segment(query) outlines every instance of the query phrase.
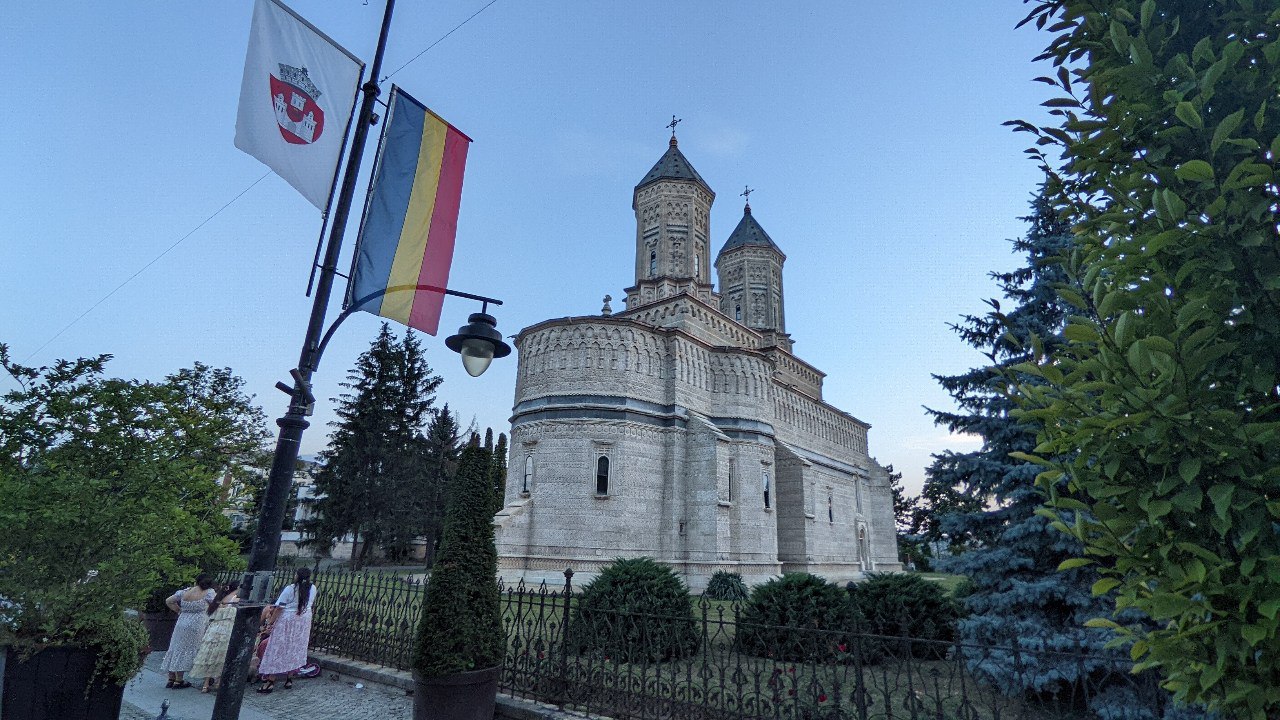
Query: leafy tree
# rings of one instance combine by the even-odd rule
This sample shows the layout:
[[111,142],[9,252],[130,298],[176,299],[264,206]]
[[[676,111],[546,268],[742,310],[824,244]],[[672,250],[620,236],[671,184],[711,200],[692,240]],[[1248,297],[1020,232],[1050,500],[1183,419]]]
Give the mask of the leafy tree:
[[266,435],[261,413],[240,390],[242,382],[228,371],[198,365],[158,383],[106,378],[103,372],[110,355],[56,362],[52,367],[26,367],[11,361],[6,345],[0,343],[0,365],[19,386],[0,397],[0,528],[0,643],[31,651],[49,645],[88,645],[102,648],[106,675],[122,683],[135,670],[141,636],[122,625],[125,607],[138,608],[151,590],[165,583],[189,579],[202,567],[234,567],[238,561],[235,545],[228,538],[218,480],[229,465],[256,451]]
[[[1262,719],[1280,714],[1280,463],[1280,245],[1277,241],[1276,157],[1280,150],[1280,12],[1275,3],[1244,0],[1042,0],[1025,21],[1049,26],[1054,37],[1043,54],[1058,70],[1044,80],[1062,91],[1046,104],[1060,121],[1054,126],[1014,125],[1037,136],[1038,159],[1051,171],[1050,194],[1075,233],[1078,248],[1066,270],[1079,290],[1063,289],[1075,312],[1064,332],[1068,344],[1014,369],[1042,380],[1013,387],[1024,421],[1040,426],[1040,444],[1024,457],[1043,465],[1038,482],[1053,496],[1055,526],[1085,544],[1085,555],[1064,565],[1094,563],[1102,576],[1093,591],[1114,594],[1116,609],[1136,608],[1155,624],[1100,621],[1128,637],[1138,669],[1157,667],[1178,699],[1206,704],[1233,717]],[[1053,147],[1062,151],[1060,162],[1043,153]]]
[[965,455],[947,451],[934,456],[934,461],[926,471],[926,480],[913,512],[911,529],[913,535],[919,536],[929,545],[946,543],[953,554],[959,552],[972,545],[975,540],[962,526],[951,523],[952,517],[980,511],[986,500],[970,486],[976,484],[970,476],[972,469]]
[[423,534],[424,498],[429,494],[423,457],[427,444],[419,434],[431,419],[435,392],[442,380],[432,373],[418,341],[410,331],[398,342],[385,322],[368,350],[360,356],[343,386],[349,391],[336,399],[338,420],[334,422],[329,445],[320,455],[322,466],[316,476],[316,517],[305,524],[313,543],[326,544],[349,533],[360,543],[350,559],[353,569],[364,565],[373,546],[381,546],[389,557],[404,557],[414,539]]
[[907,496],[901,483],[903,475],[890,464],[885,468],[889,476],[891,495],[896,527],[896,538],[899,556],[919,570],[928,569],[927,553],[927,546],[921,536],[914,533],[914,525],[917,515],[919,497]]

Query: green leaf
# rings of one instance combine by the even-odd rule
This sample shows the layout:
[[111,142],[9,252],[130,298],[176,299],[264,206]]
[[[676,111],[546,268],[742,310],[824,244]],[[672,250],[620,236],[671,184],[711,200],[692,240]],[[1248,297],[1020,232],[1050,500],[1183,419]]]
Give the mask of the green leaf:
[[1280,612],[1280,599],[1273,599],[1263,602],[1257,607],[1260,614],[1269,619],[1275,619],[1277,612]]
[[1207,162],[1203,160],[1195,159],[1182,164],[1176,170],[1176,174],[1179,179],[1190,182],[1198,182],[1214,179],[1214,172],[1212,166]]
[[1257,625],[1245,625],[1241,627],[1240,635],[1252,646],[1255,646],[1267,637],[1268,633],[1267,628]]
[[1058,571],[1063,571],[1095,564],[1095,560],[1087,558],[1070,558],[1060,563],[1058,567]]
[[1242,121],[1244,116],[1244,108],[1242,108],[1224,118],[1215,129],[1213,137],[1211,141],[1211,151],[1216,152],[1225,140],[1238,128]]
[[1122,626],[1110,619],[1106,618],[1091,618],[1085,621],[1084,626],[1092,628],[1122,629]]
[[1199,473],[1202,463],[1201,459],[1197,457],[1187,458],[1180,462],[1178,470],[1179,474],[1184,481],[1188,483],[1192,482]]
[[1235,486],[1231,484],[1224,483],[1217,484],[1210,488],[1207,493],[1214,505],[1215,511],[1220,519],[1225,520],[1230,509],[1231,505],[1231,501],[1235,491]]
[[1102,578],[1093,583],[1091,590],[1093,596],[1101,596],[1106,594],[1120,584],[1120,580],[1113,578]]
[[1175,109],[1175,114],[1178,119],[1188,126],[1197,129],[1203,128],[1203,120],[1192,103],[1184,101],[1178,103]]

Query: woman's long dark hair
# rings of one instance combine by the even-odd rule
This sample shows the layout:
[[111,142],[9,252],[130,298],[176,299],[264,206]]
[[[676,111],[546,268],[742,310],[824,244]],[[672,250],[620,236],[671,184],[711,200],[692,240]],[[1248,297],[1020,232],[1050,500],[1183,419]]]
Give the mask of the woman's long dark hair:
[[212,576],[207,573],[202,572],[196,577],[195,582],[196,586],[203,590],[207,590],[213,587],[214,583]]
[[295,589],[298,600],[297,609],[297,614],[302,614],[305,610],[311,595],[311,590],[312,586],[310,569],[304,567],[298,569],[295,579]]
[[213,615],[225,597],[238,590],[240,583],[239,581],[233,581],[220,587],[213,601],[209,603],[208,615]]

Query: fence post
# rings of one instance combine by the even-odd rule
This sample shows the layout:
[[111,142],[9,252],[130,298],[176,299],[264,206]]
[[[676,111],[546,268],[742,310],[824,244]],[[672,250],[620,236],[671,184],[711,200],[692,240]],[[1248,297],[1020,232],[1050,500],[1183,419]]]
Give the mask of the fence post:
[[565,584],[563,599],[564,603],[561,630],[561,639],[560,648],[561,652],[560,673],[558,681],[557,705],[562,709],[568,700],[568,687],[569,627],[571,615],[570,608],[570,600],[572,592],[572,577],[574,573],[571,567],[564,570]]

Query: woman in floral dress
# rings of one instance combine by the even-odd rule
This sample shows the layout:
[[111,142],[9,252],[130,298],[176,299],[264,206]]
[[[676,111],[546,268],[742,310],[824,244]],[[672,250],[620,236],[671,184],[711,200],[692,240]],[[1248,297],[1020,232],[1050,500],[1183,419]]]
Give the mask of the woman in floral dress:
[[288,674],[307,664],[307,656],[315,595],[311,580],[311,571],[307,568],[302,568],[297,571],[295,582],[284,589],[275,604],[277,613],[266,649],[258,670],[265,680],[257,692],[269,694],[273,689],[278,676],[285,676],[284,689],[292,687],[292,679]]
[[192,676],[205,678],[200,692],[205,693],[217,688],[222,672],[238,602],[238,582],[232,582],[221,589],[210,607],[210,617],[192,668],[190,672]]
[[203,573],[197,577],[195,586],[178,591],[166,600],[168,607],[179,614],[168,650],[160,668],[168,673],[168,682],[165,687],[178,689],[191,687],[191,683],[184,679],[184,674],[191,669],[208,621],[209,604],[216,597],[211,576]]

